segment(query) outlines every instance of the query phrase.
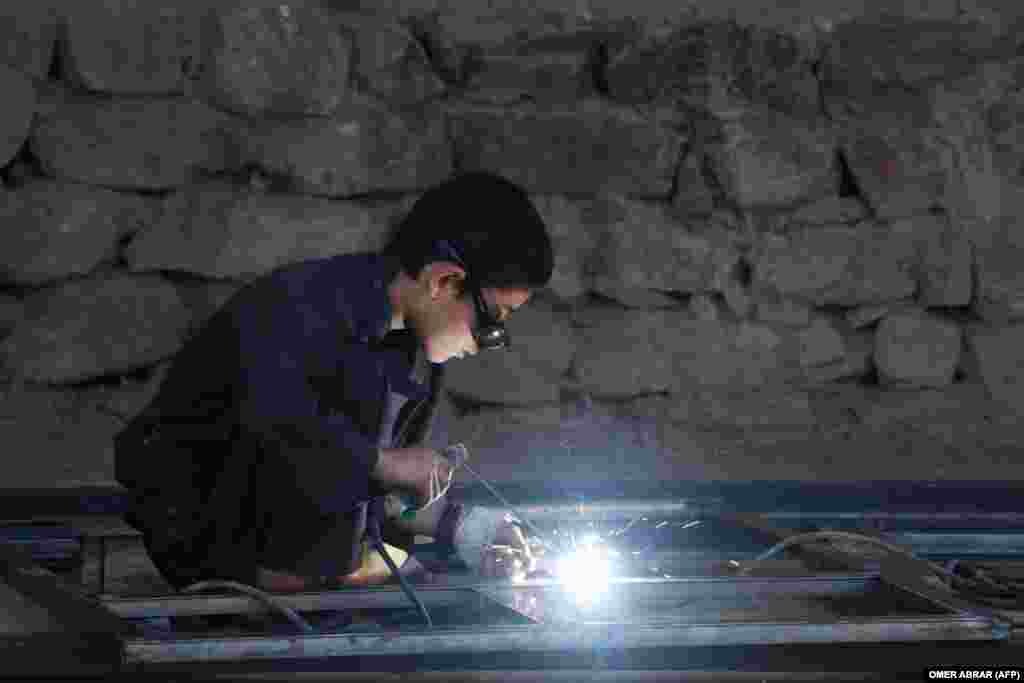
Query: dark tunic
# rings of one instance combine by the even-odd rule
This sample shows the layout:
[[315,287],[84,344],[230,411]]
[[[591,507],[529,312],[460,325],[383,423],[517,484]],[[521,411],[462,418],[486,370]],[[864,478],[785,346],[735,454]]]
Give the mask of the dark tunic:
[[427,440],[442,382],[442,365],[428,363],[417,339],[409,330],[390,331],[391,309],[386,287],[398,271],[396,263],[378,254],[350,254],[293,264],[253,281],[231,298],[176,356],[156,398],[115,438],[116,478],[131,491],[134,504],[126,519],[142,531],[151,555],[164,576],[177,587],[205,578],[232,578],[253,583],[257,566],[309,575],[336,576],[354,570],[368,499],[383,493],[368,478],[376,464],[379,447],[403,447]]

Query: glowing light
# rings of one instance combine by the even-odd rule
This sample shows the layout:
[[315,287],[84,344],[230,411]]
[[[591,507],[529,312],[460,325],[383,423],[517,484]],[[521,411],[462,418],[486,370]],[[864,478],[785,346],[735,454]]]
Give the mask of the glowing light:
[[611,566],[608,549],[600,540],[598,534],[588,534],[582,538],[575,548],[557,561],[556,570],[559,581],[571,592],[579,604],[586,604],[598,598],[607,592],[611,573]]

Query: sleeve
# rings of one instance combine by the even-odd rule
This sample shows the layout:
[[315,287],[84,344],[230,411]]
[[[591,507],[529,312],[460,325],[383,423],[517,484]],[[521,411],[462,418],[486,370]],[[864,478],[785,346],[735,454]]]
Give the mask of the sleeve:
[[[240,312],[236,319],[239,351],[238,405],[240,425],[257,441],[275,470],[294,478],[294,485],[317,506],[324,516],[347,512],[370,497],[370,477],[379,457],[377,444],[360,431],[354,421],[342,413],[320,414],[317,396],[306,377],[306,355],[317,351],[304,347],[310,338],[300,312],[284,303],[257,311]],[[341,368],[369,360],[345,356],[339,359]]]

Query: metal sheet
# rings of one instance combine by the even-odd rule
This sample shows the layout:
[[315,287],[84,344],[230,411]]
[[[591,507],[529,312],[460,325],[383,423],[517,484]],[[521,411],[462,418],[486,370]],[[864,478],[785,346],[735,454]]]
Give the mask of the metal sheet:
[[324,658],[357,656],[376,657],[517,651],[582,652],[636,648],[658,648],[825,643],[915,642],[937,640],[985,641],[993,639],[987,620],[967,617],[932,617],[913,619],[882,619],[828,623],[769,622],[729,624],[695,623],[581,625],[574,628],[530,626],[463,630],[407,631],[378,634],[352,633],[313,636],[224,638],[204,637],[170,640],[132,639],[125,643],[126,660],[129,665],[168,663],[233,662],[256,659]]
[[[705,599],[774,596],[818,596],[862,593],[879,585],[878,575],[868,573],[855,575],[780,577],[684,578],[678,579],[614,579],[612,589],[630,598],[651,601],[688,599],[697,596]],[[266,608],[252,599],[231,595],[212,595],[194,596],[178,595],[147,598],[105,598],[102,603],[107,610],[124,618],[213,614],[251,614],[265,612]],[[515,602],[515,596],[544,594],[554,596],[565,593],[565,588],[556,581],[529,581],[513,584],[506,581],[485,583],[446,578],[443,586],[416,586],[417,593],[427,607],[458,605],[477,600],[481,594],[507,605]],[[283,604],[297,611],[404,608],[409,606],[408,598],[396,587],[360,590],[347,590],[274,596]]]

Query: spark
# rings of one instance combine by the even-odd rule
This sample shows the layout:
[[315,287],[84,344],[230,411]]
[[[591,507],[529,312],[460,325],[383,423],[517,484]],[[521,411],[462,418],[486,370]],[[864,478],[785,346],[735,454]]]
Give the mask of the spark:
[[574,596],[578,604],[585,605],[599,598],[607,592],[611,575],[609,556],[609,550],[602,542],[598,534],[588,534],[582,538],[580,542],[572,551],[558,560],[556,572],[560,581]]

